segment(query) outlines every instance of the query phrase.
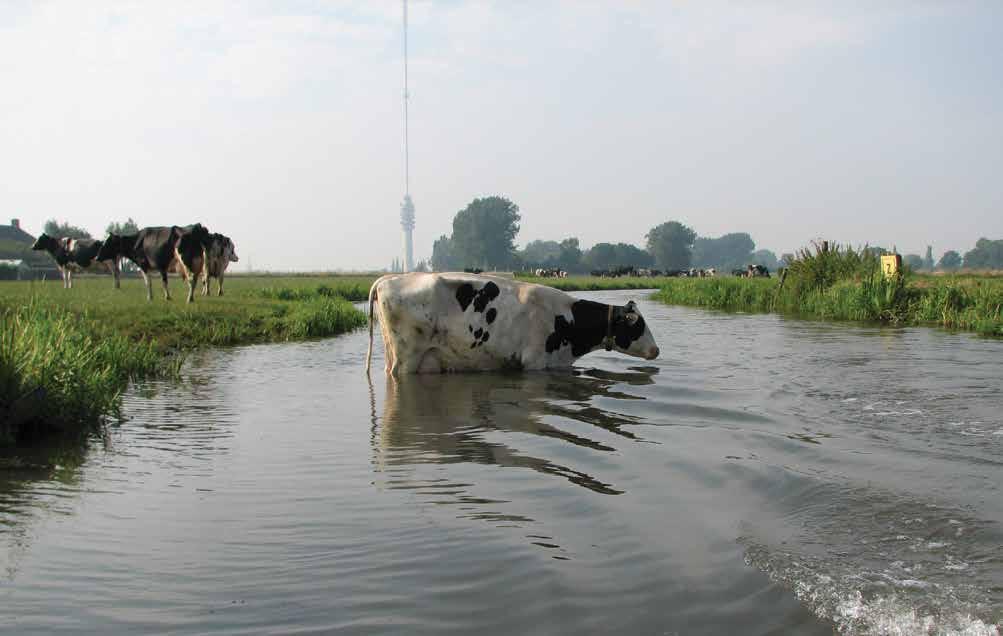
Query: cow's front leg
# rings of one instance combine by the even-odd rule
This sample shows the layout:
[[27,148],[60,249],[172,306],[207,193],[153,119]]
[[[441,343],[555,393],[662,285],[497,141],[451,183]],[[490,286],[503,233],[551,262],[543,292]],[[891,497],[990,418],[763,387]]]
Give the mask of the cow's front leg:
[[141,269],[140,271],[142,275],[144,281],[146,292],[148,302],[152,302],[152,283],[150,277],[146,269]]
[[209,281],[210,277],[207,273],[203,278],[202,293],[201,295],[205,296],[209,296]]
[[221,272],[218,277],[218,296],[222,296],[223,294],[223,284],[224,274]]
[[113,259],[109,265],[109,269],[110,269],[114,279],[114,289],[120,289],[120,269],[118,259]]
[[64,268],[59,268],[60,273],[63,286],[64,290],[68,288],[67,275],[67,270]]
[[68,289],[72,289],[72,270],[67,268],[66,273],[67,283],[67,287]]
[[168,275],[166,270],[160,271],[165,299],[167,301],[171,300],[168,283]]
[[199,276],[198,271],[194,270],[190,272],[190,277],[188,283],[189,290],[186,303],[192,303],[194,300],[195,291],[198,283],[198,278]]

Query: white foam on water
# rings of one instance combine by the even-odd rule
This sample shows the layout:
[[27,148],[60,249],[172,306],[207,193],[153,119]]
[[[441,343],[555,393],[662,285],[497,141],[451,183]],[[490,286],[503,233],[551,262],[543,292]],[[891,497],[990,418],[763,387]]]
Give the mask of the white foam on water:
[[861,635],[915,636],[919,635],[1000,636],[1000,626],[990,624],[964,613],[948,613],[937,616],[911,608],[894,594],[886,597],[877,596],[866,600],[859,590],[837,602],[832,619],[839,633],[853,636]]
[[[911,577],[903,578],[894,577],[894,569],[910,573],[923,568],[909,568],[903,560],[890,563],[892,569],[881,572],[840,572],[838,564],[822,559],[782,551],[772,552],[764,546],[749,544],[745,559],[748,564],[765,572],[771,580],[792,590],[798,600],[821,619],[832,622],[837,633],[849,636],[920,636],[1000,636],[1001,625],[987,622],[974,614],[987,608],[980,603],[960,600],[958,590],[949,585],[935,583]],[[968,564],[948,556],[946,568],[961,570],[967,568]]]

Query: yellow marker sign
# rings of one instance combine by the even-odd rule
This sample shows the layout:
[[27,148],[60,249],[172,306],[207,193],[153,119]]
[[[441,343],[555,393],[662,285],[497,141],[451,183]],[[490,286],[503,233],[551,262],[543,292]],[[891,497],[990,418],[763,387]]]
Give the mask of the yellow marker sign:
[[885,278],[891,278],[897,275],[901,269],[902,260],[900,254],[885,254],[880,257],[882,270],[884,274]]

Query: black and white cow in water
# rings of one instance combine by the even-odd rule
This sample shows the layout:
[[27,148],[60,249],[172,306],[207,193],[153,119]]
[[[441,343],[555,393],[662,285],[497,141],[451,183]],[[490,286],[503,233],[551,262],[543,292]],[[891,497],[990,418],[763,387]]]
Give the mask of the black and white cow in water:
[[223,285],[224,273],[230,262],[238,262],[239,259],[235,251],[235,247],[230,237],[217,233],[211,233],[208,246],[205,251],[205,260],[203,274],[203,295],[209,295],[209,279],[214,276],[218,282],[218,296],[223,296]]
[[124,257],[134,262],[140,269],[146,286],[148,300],[152,300],[152,291],[149,273],[154,270],[160,273],[166,300],[170,300],[167,274],[171,271],[179,271],[188,283],[189,291],[186,301],[193,302],[198,276],[203,271],[205,251],[209,243],[209,231],[199,223],[189,226],[147,227],[132,235],[108,235],[99,253],[98,258]]
[[120,272],[118,258],[101,258],[100,251],[103,245],[103,241],[92,239],[53,238],[43,232],[32,246],[31,250],[43,250],[47,252],[53,257],[62,276],[64,288],[72,288],[72,276],[75,271],[91,270],[95,268],[106,268],[113,276],[115,289],[120,288]]
[[412,273],[383,276],[370,289],[370,342],[366,368],[368,373],[371,364],[374,311],[375,304],[385,345],[386,370],[390,375],[502,369],[539,369],[569,367],[575,359],[598,349],[613,350],[650,360],[658,356],[659,350],[634,302],[619,306],[578,299],[553,288],[499,277],[454,273],[429,274]]

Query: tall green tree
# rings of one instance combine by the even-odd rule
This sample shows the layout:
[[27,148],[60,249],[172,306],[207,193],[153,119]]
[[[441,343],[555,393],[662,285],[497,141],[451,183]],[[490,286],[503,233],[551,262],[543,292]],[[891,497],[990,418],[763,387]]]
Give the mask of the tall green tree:
[[668,270],[689,268],[692,260],[692,248],[697,234],[690,228],[676,221],[668,221],[653,228],[645,235],[647,251],[653,255],[659,268]]
[[45,224],[43,229],[44,233],[52,237],[59,238],[64,237],[78,239],[87,239],[92,238],[89,232],[82,228],[71,225],[67,222],[60,223],[55,219],[50,219]]
[[105,231],[106,234],[129,235],[138,233],[139,228],[136,222],[130,217],[124,223],[110,222]]
[[610,243],[597,243],[584,253],[582,261],[585,268],[592,270],[606,270],[618,266],[617,253],[617,249],[615,245]]
[[752,253],[750,257],[749,263],[761,265],[772,271],[778,267],[778,260],[775,253],[767,249],[761,249]]
[[554,267],[561,257],[562,249],[561,243],[549,240],[535,240],[527,244],[525,248],[521,251],[520,256],[525,265],[531,267]]
[[903,257],[903,261],[910,269],[914,270],[919,270],[923,269],[924,265],[924,259],[920,255],[916,254],[908,254]]
[[431,265],[434,271],[440,272],[453,270],[457,269],[452,253],[450,237],[443,235],[434,242],[431,260]]
[[952,271],[961,267],[962,263],[962,259],[959,253],[953,250],[949,250],[943,254],[938,264],[939,269],[947,271]]
[[755,243],[749,233],[730,233],[717,238],[698,237],[693,244],[693,251],[692,266],[702,268],[715,268],[727,271],[738,268],[743,268],[753,261],[752,256],[755,249]]
[[560,246],[561,250],[558,261],[558,267],[566,271],[573,272],[581,271],[582,250],[580,248],[580,243],[578,238],[571,237],[561,241]]
[[975,248],[967,252],[964,257],[964,267],[968,268],[985,269],[999,269],[1003,268],[1003,240],[991,240],[984,238],[980,238],[977,242]]
[[453,258],[464,267],[500,268],[509,266],[516,261],[514,240],[519,230],[520,215],[518,206],[506,198],[498,196],[475,199],[454,217],[451,241]]

